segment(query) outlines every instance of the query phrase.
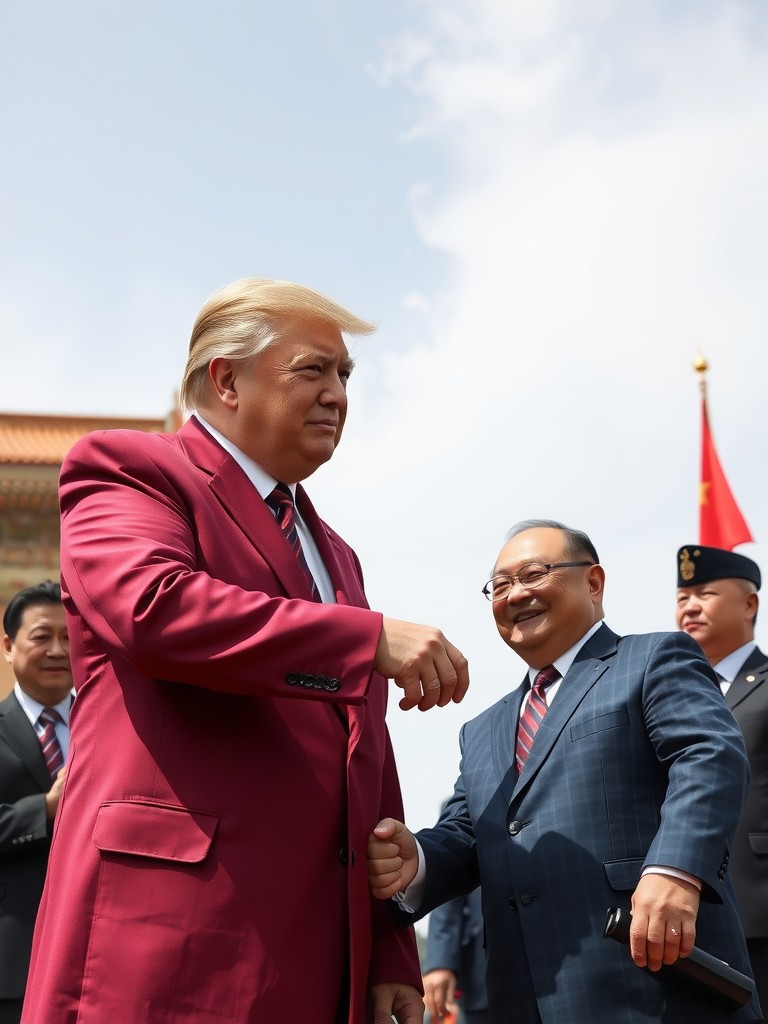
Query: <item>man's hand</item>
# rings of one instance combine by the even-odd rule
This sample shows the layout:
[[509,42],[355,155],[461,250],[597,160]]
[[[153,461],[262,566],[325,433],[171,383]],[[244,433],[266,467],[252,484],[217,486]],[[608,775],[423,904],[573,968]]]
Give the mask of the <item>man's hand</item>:
[[422,977],[425,992],[424,1003],[432,1021],[441,1021],[448,1012],[457,1015],[458,1009],[455,1003],[455,992],[457,977],[452,970],[441,968],[430,971]]
[[384,818],[375,828],[368,840],[367,850],[369,883],[372,895],[379,899],[387,899],[399,892],[404,892],[417,873],[418,865],[418,850],[414,836],[403,823],[391,818]]
[[66,777],[67,768],[65,764],[59,771],[55,779],[51,788],[45,796],[45,803],[46,815],[49,820],[54,820],[58,807]]
[[467,659],[436,628],[385,618],[375,656],[375,668],[382,675],[393,680],[405,693],[398,706],[405,711],[417,706],[422,712],[436,705],[443,707],[451,700],[457,703],[463,699],[469,684]]
[[373,985],[370,995],[373,1008],[373,1024],[391,1024],[392,1016],[400,1024],[422,1024],[424,1013],[424,1005],[421,997],[417,990],[411,986],[392,983]]
[[647,966],[651,971],[658,971],[662,965],[674,963],[679,957],[687,957],[694,945],[696,930],[695,926],[700,900],[700,893],[696,886],[684,880],[661,874],[649,873],[642,876],[632,897],[632,922],[630,932],[630,947],[634,962],[641,967]]

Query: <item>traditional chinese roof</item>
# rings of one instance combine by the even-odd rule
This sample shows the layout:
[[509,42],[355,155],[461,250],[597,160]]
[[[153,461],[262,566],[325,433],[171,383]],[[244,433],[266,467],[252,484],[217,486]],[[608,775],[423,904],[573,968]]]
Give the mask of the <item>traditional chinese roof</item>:
[[92,431],[108,429],[125,428],[155,432],[178,429],[179,424],[174,413],[166,419],[139,419],[129,418],[0,413],[0,466],[60,466],[68,451],[79,438]]
[[59,469],[64,458],[74,443],[87,433],[97,430],[125,428],[150,432],[175,431],[181,426],[181,415],[176,408],[164,419],[12,413],[0,413],[0,514],[18,512],[31,512],[40,515],[57,514],[57,486]]

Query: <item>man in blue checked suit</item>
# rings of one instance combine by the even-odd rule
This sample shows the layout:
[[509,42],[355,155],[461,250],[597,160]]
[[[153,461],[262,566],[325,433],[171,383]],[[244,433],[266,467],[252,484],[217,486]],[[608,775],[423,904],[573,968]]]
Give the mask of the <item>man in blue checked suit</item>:
[[[486,589],[500,636],[531,668],[521,686],[461,729],[462,765],[454,793],[436,826],[413,835],[400,822],[384,818],[369,841],[369,871],[373,893],[382,899],[398,894],[407,919],[423,915],[442,902],[482,885],[490,1017],[495,1024],[713,1024],[762,1022],[757,998],[735,1013],[705,997],[663,968],[698,945],[747,975],[751,972],[728,871],[729,847],[746,792],[748,770],[742,737],[698,644],[681,632],[618,637],[602,622],[604,577],[594,546],[585,534],[548,520],[528,520],[511,529]],[[608,906],[632,910],[631,948],[602,937]]]

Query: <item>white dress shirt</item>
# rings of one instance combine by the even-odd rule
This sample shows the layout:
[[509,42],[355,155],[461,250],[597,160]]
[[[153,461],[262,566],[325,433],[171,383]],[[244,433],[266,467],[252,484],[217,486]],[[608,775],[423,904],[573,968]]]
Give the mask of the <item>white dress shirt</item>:
[[[56,722],[54,729],[65,763],[67,758],[69,747],[69,720],[72,701],[74,694],[74,690],[60,702],[52,707],[59,715],[61,720]],[[17,681],[14,687],[14,693],[39,738],[44,730],[45,726],[39,722],[39,716],[46,706],[38,702],[22,689]]]

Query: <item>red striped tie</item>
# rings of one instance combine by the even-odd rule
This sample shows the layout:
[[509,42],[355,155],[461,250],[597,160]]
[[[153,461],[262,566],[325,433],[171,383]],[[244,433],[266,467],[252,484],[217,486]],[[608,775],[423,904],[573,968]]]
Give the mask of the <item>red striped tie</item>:
[[64,763],[63,753],[55,732],[55,726],[57,722],[62,721],[61,717],[55,709],[44,708],[37,721],[43,725],[43,731],[39,736],[43,752],[50,775],[54,780]]
[[518,774],[522,772],[525,763],[532,747],[536,734],[548,709],[545,696],[545,689],[559,678],[560,674],[557,669],[550,665],[545,667],[537,674],[526,705],[518,724],[515,758]]
[[281,528],[293,551],[307,579],[314,601],[320,601],[321,599],[316,583],[307,563],[295,523],[295,508],[293,498],[289,488],[286,484],[278,483],[274,489],[266,498],[266,502],[274,512],[277,523]]

